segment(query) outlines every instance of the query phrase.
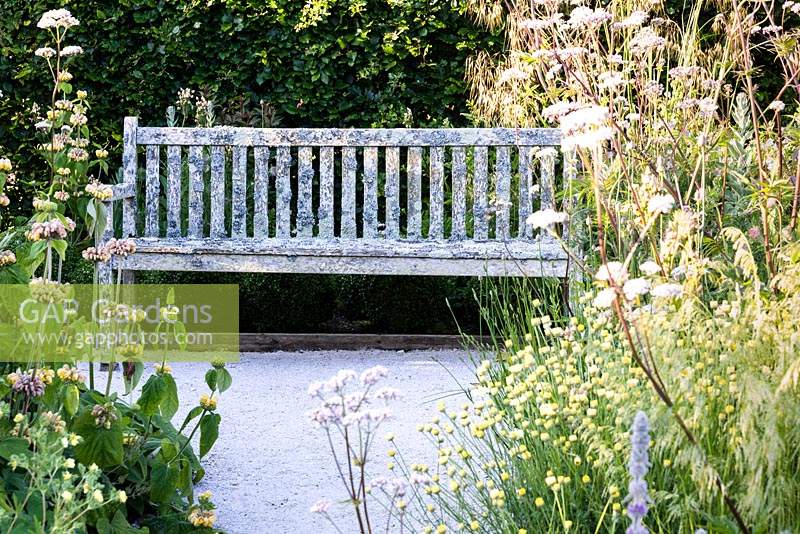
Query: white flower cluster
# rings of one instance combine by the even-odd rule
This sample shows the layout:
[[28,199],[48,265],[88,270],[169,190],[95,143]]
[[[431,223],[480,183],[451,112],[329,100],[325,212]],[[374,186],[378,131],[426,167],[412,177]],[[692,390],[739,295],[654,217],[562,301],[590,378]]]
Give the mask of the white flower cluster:
[[568,150],[580,147],[590,149],[596,148],[613,136],[613,131],[609,123],[609,109],[604,106],[591,105],[580,108],[565,115],[560,118],[560,126],[562,133],[562,139],[561,143],[562,149]]
[[525,222],[534,229],[545,229],[551,227],[552,225],[566,222],[568,218],[567,214],[562,212],[557,212],[552,209],[547,209],[543,210],[539,210],[528,216]]
[[[382,366],[376,366],[366,370],[359,377],[354,370],[341,370],[326,381],[315,382],[309,385],[308,394],[323,401],[321,406],[309,413],[309,417],[315,425],[323,428],[338,427],[356,427],[365,432],[372,432],[382,423],[391,418],[392,414],[385,404],[400,397],[400,392],[394,388],[384,387],[372,393],[371,389],[378,381],[388,375],[388,370]],[[366,389],[353,392],[346,392],[349,384],[358,383]],[[379,401],[385,406],[373,407]]]
[[79,21],[66,9],[56,9],[45,12],[37,24],[37,27],[41,29],[70,28],[79,25]]

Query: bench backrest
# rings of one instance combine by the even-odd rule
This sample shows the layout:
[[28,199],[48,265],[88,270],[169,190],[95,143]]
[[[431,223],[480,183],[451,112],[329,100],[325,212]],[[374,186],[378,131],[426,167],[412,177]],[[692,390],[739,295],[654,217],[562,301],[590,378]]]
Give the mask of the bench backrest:
[[[116,189],[123,201],[122,236],[218,238],[317,238],[474,241],[528,239],[535,237],[523,221],[536,209],[556,208],[557,164],[560,133],[554,129],[465,128],[461,129],[274,129],[228,127],[200,128],[140,127],[136,117],[127,117],[124,124],[123,181]],[[574,157],[566,153],[560,166],[566,180],[574,175]]]

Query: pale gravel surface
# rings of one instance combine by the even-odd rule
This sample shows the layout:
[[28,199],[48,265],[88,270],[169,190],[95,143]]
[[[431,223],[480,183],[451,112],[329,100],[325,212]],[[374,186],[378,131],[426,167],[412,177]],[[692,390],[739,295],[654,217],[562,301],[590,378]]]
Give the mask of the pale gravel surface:
[[[392,430],[407,461],[435,462],[437,452],[416,430],[417,424],[428,420],[436,411],[436,401],[446,396],[448,403],[459,402],[460,384],[467,385],[472,377],[467,354],[461,351],[372,351],[280,352],[259,354],[243,354],[240,362],[229,364],[234,384],[222,397],[218,408],[222,418],[219,441],[204,461],[207,473],[198,490],[211,489],[218,508],[219,526],[232,534],[291,533],[334,534],[333,528],[318,516],[309,513],[309,507],[319,499],[342,500],[343,492],[322,431],[313,427],[306,415],[316,404],[305,392],[310,382],[327,378],[343,367],[359,371],[375,365],[384,365],[391,373],[382,383],[402,390],[404,398],[392,404],[396,418],[384,425],[372,468],[375,475],[387,475],[384,434]],[[182,408],[174,420],[178,425],[200,394],[207,390],[202,379],[209,364],[177,363],[171,366],[178,385]],[[357,531],[345,505],[334,504],[332,510],[345,534]]]

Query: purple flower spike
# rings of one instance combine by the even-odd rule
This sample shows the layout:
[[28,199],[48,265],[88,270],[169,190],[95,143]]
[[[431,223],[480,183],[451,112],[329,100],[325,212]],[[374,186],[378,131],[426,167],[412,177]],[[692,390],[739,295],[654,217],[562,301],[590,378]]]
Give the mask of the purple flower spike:
[[631,432],[631,454],[628,466],[631,477],[627,499],[628,504],[627,511],[632,523],[627,529],[625,534],[649,534],[649,529],[644,525],[643,520],[648,510],[651,500],[648,494],[647,484],[644,478],[650,467],[648,452],[650,442],[648,418],[644,412],[640,411],[635,416]]

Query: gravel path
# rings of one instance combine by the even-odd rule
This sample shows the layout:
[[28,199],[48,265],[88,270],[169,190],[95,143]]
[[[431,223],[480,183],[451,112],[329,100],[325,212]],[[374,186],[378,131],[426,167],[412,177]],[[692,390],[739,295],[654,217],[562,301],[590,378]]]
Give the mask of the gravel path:
[[[416,425],[434,415],[437,400],[446,396],[451,403],[460,395],[459,383],[466,384],[472,378],[466,352],[452,351],[329,351],[294,353],[243,354],[240,362],[229,365],[234,385],[222,395],[219,408],[222,418],[219,441],[204,461],[207,473],[198,490],[212,489],[218,509],[218,526],[233,534],[278,533],[334,533],[334,529],[320,517],[309,513],[309,507],[320,498],[327,498],[335,503],[345,498],[322,431],[313,427],[305,414],[316,406],[305,391],[311,381],[326,379],[342,368],[361,370],[379,364],[388,368],[391,374],[381,383],[402,390],[404,397],[392,405],[396,418],[384,424],[372,464],[373,476],[386,475],[386,446],[381,436],[392,430],[407,461],[435,461],[435,449],[418,435]],[[207,389],[202,380],[208,364],[178,363],[172,365],[183,407],[174,420],[179,424],[195,399]],[[330,510],[345,533],[357,531],[347,506],[336,504]]]

